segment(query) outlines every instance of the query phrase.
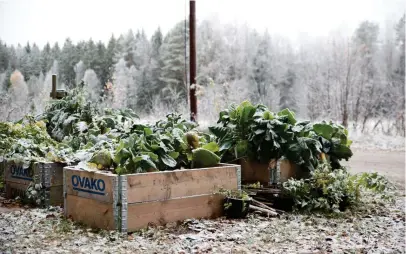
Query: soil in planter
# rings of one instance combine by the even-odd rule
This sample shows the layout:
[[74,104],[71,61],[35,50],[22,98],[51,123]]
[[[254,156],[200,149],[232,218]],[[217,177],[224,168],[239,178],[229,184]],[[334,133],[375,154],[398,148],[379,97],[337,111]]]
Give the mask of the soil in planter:
[[251,200],[246,200],[231,198],[226,198],[225,201],[226,204],[227,202],[231,203],[231,206],[227,208],[229,209],[225,209],[225,213],[226,217],[232,219],[236,219],[245,218],[247,215],[249,210],[249,206],[251,202]]
[[293,198],[280,195],[282,196],[274,197],[270,200],[268,200],[272,203],[271,207],[276,209],[281,210],[288,212],[289,212],[293,211],[294,203],[294,202]]

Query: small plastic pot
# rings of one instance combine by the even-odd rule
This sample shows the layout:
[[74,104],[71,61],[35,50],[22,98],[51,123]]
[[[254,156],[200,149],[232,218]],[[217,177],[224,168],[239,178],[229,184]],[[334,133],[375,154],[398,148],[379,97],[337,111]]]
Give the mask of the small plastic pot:
[[233,219],[239,219],[244,218],[247,216],[251,202],[251,199],[246,200],[235,198],[226,197],[225,199],[225,203],[231,203],[231,206],[225,208],[225,212],[226,218]]

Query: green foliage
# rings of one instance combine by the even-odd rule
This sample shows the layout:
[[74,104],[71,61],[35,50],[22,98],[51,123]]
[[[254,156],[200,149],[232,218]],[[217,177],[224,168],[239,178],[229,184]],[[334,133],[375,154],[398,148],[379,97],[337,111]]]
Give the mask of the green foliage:
[[79,122],[90,124],[95,116],[99,113],[95,106],[91,102],[86,100],[83,88],[83,83],[76,88],[70,91],[67,96],[59,100],[52,101],[46,108],[44,113],[37,117],[37,120],[44,120],[47,125],[47,130],[52,138],[58,141],[62,141],[67,136],[79,134],[81,132],[76,127]]
[[222,161],[231,161],[246,157],[252,160],[262,163],[267,163],[272,159],[279,159],[284,157],[298,165],[303,169],[309,171],[313,171],[318,165],[320,161],[320,155],[323,152],[329,155],[329,160],[335,169],[340,167],[339,160],[344,159],[348,160],[352,155],[350,148],[351,142],[348,138],[348,131],[340,125],[324,122],[312,124],[308,121],[300,122],[296,120],[294,112],[286,108],[277,113],[272,112],[263,105],[252,105],[249,101],[244,101],[239,105],[233,104],[227,109],[219,113],[218,126],[213,126],[209,127],[210,132],[215,135],[219,144],[222,157]]
[[320,136],[319,140],[322,145],[322,151],[329,156],[333,169],[340,168],[341,166],[339,160],[343,159],[348,160],[353,154],[350,148],[352,141],[348,139],[348,131],[341,125],[330,122],[323,121],[313,125],[313,129],[316,134]]
[[0,161],[7,159],[17,161],[27,162],[37,161],[70,162],[74,159],[70,155],[72,151],[68,146],[57,142],[50,137],[46,131],[45,123],[40,121],[39,122],[35,121],[33,117],[28,116],[16,123],[6,122],[0,122]]
[[231,208],[232,204],[230,201],[226,201],[229,199],[227,198],[240,199],[243,201],[243,212],[246,208],[246,203],[245,201],[251,200],[251,198],[248,194],[248,193],[243,190],[232,190],[221,188],[219,190],[214,193],[217,194],[224,195],[226,202],[224,202],[224,209],[227,210],[230,208]]
[[[198,149],[203,147],[214,153],[218,148],[217,144],[213,143],[213,137],[207,134],[199,132],[194,129],[198,126],[195,123],[182,119],[180,115],[174,114],[168,114],[165,120],[161,120],[152,125],[135,124],[132,128],[129,137],[121,139],[119,144],[114,151],[114,157],[113,161],[116,166],[116,172],[120,174],[139,173],[149,171],[155,171],[172,170],[178,168],[191,168],[192,166],[194,147],[190,146],[187,139],[187,133],[194,132],[198,139]],[[201,166],[203,161],[195,159],[195,163]]]
[[[192,151],[193,154],[192,159],[192,167],[194,168],[198,168],[211,167],[217,165],[220,161],[220,157],[213,152],[204,148],[197,148]],[[212,147],[214,146],[209,146]]]
[[376,173],[364,173],[356,175],[352,175],[343,168],[333,170],[329,163],[321,163],[311,174],[309,178],[300,180],[290,179],[283,184],[283,193],[293,198],[295,202],[295,207],[297,210],[314,211],[331,212],[338,213],[344,210],[348,207],[353,207],[359,202],[362,197],[362,190],[367,191],[372,191],[382,195],[382,197],[387,197],[385,191],[393,189],[393,186],[388,182],[386,178]]
[[46,198],[45,194],[45,190],[42,185],[41,183],[37,183],[31,182],[25,191],[25,195],[23,199],[22,200],[24,204],[32,205],[36,206],[40,206],[44,207]]

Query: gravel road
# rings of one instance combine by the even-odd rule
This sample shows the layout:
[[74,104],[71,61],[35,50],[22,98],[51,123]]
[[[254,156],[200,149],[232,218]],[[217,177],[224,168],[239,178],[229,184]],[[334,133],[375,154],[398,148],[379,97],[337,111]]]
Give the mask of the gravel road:
[[405,151],[396,151],[374,150],[358,150],[353,149],[354,156],[347,162],[342,163],[346,166],[349,166],[351,171],[355,173],[364,172],[371,172],[375,171],[385,175],[386,176],[395,183],[396,183],[398,187],[404,189],[405,183]]

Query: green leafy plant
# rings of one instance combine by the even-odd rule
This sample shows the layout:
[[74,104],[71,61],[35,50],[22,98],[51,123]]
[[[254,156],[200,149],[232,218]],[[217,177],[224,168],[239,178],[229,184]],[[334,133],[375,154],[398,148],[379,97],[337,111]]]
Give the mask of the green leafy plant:
[[328,158],[334,169],[340,167],[339,160],[344,159],[348,160],[352,155],[350,148],[351,142],[348,138],[348,130],[337,124],[324,122],[312,124],[308,121],[297,122],[294,112],[286,108],[277,113],[271,111],[263,105],[252,105],[249,101],[244,101],[239,105],[233,104],[226,110],[222,111],[219,115],[218,126],[213,126],[209,127],[210,132],[214,134],[219,145],[223,163],[244,158],[265,164],[274,159],[286,158],[302,168],[304,172],[309,172],[314,170],[318,165],[320,161],[321,153],[327,154]]
[[376,173],[364,173],[355,175],[351,175],[346,169],[342,168],[333,170],[331,165],[327,162],[323,162],[312,172],[310,178],[297,180],[291,179],[284,183],[282,189],[284,194],[294,199],[296,210],[332,212],[337,213],[344,210],[348,207],[353,207],[359,202],[362,197],[362,190],[369,191],[380,194],[384,196],[386,191],[395,188],[388,182],[386,178]]
[[321,121],[323,122],[313,124],[313,131],[319,136],[319,140],[322,145],[322,151],[329,156],[333,169],[337,169],[341,167],[339,161],[343,159],[348,160],[353,154],[350,148],[352,141],[348,137],[348,130],[342,126],[338,124],[331,122]]
[[243,205],[242,210],[241,212],[245,212],[245,211],[247,208],[247,201],[249,201],[252,199],[251,198],[248,194],[248,193],[243,190],[232,190],[221,188],[216,192],[216,194],[220,194],[224,196],[225,197],[224,208],[225,210],[229,210],[232,206],[231,198],[232,199],[237,199],[242,201]]
[[0,157],[1,161],[6,160],[10,160],[29,163],[33,161],[39,161],[44,162],[48,161],[69,163],[73,161],[72,150],[69,146],[57,142],[50,137],[46,130],[45,123],[41,121],[35,121],[32,116],[27,116],[16,123],[6,122],[0,123]]
[[25,192],[24,198],[22,200],[24,204],[25,204],[44,207],[46,199],[45,192],[45,191],[41,183],[37,183],[31,182],[28,186]]
[[254,106],[248,101],[244,101],[239,105],[231,104],[228,109],[220,112],[220,116],[217,122],[221,126],[213,126],[209,127],[209,131],[217,137],[220,148],[219,151],[227,157],[233,159],[244,157],[251,156],[250,152],[252,149],[248,141],[252,128],[251,126],[254,122],[254,116],[257,110],[260,106]]
[[37,120],[42,120],[46,122],[48,132],[52,138],[58,141],[62,141],[67,136],[78,134],[81,131],[76,128],[78,122],[90,124],[95,116],[99,113],[95,105],[86,99],[82,85],[68,92],[68,95],[63,98],[58,100],[54,100],[46,107],[45,112],[37,117]]
[[[165,120],[160,120],[153,125],[143,124],[134,124],[126,135],[121,136],[119,140],[107,143],[109,139],[103,143],[96,143],[102,145],[103,150],[95,149],[89,154],[87,154],[87,160],[93,168],[101,169],[107,168],[101,164],[106,164],[107,167],[112,167],[116,173],[121,174],[139,173],[153,171],[158,171],[172,170],[178,168],[192,168],[192,160],[196,160],[196,155],[194,158],[194,151],[200,149],[206,149],[214,153],[218,151],[218,146],[214,141],[212,136],[195,130],[197,124],[182,119],[180,115],[173,114],[169,114]],[[196,144],[192,145],[187,141],[191,134]],[[206,161],[205,158],[199,158],[202,160]],[[92,150],[92,147],[87,148]]]

